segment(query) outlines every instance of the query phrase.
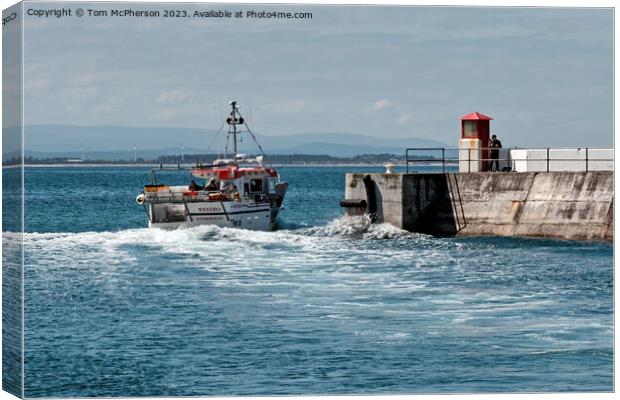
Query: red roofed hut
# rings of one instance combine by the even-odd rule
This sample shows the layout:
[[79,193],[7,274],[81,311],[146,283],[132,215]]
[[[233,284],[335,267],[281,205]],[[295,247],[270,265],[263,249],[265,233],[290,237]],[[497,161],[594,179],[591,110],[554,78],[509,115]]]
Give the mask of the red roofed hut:
[[478,112],[472,112],[461,117],[462,128],[461,141],[462,144],[464,138],[468,141],[475,139],[479,140],[476,147],[481,148],[480,157],[481,161],[480,166],[480,171],[487,171],[489,164],[487,160],[489,157],[488,149],[490,137],[490,122],[493,118]]

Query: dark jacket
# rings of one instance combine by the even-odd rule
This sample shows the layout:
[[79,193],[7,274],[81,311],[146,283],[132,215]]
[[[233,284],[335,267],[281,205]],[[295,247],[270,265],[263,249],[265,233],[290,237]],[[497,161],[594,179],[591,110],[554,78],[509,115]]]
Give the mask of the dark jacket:
[[499,149],[502,148],[502,145],[500,140],[496,139],[490,141],[490,147],[492,148],[490,152],[491,154],[491,158],[499,158]]

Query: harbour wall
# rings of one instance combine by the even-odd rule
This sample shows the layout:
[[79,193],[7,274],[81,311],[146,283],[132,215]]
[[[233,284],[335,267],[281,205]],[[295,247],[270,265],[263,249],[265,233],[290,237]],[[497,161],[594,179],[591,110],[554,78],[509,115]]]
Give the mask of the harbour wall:
[[[480,235],[546,237],[591,240],[613,240],[613,203],[614,191],[612,171],[592,171],[588,172],[464,173],[407,174],[361,173],[347,173],[346,178],[345,200],[349,203],[345,210],[350,215],[365,211],[374,215],[377,222],[386,222],[409,231],[439,235]],[[350,206],[360,199],[358,208]]]

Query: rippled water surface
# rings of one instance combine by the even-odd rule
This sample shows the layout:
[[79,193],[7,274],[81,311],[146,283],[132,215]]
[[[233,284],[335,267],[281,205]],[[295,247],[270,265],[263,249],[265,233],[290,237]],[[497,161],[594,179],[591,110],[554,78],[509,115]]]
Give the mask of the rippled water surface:
[[[336,394],[355,393],[372,394],[569,391],[609,391],[613,389],[612,248],[610,244],[509,238],[438,238],[405,232],[386,224],[370,226],[364,219],[344,220],[338,202],[344,192],[344,171],[371,171],[377,168],[281,168],[280,173],[290,184],[280,230],[273,232],[254,232],[205,226],[175,231],[147,230],[145,213],[133,200],[148,178],[146,169],[118,168],[33,168],[26,171],[26,377],[26,396],[62,396]],[[169,173],[168,180],[186,181]]]

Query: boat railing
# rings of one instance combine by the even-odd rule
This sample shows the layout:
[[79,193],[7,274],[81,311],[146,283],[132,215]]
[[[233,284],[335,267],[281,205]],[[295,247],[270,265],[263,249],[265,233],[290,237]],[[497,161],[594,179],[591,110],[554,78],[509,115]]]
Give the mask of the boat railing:
[[[167,191],[145,192],[146,200],[150,202],[175,203],[182,203],[203,201],[216,201],[231,200],[234,198],[234,194],[229,194],[218,191],[192,191],[188,190],[184,192],[172,191]],[[212,195],[221,195],[216,198]]]
[[150,171],[152,185],[157,185],[157,178],[156,173],[160,171],[190,171],[196,169],[204,169],[220,167],[223,165],[217,164],[204,164],[198,163],[193,166],[183,166],[179,163],[175,165],[166,164],[160,163],[159,167],[153,167]]

